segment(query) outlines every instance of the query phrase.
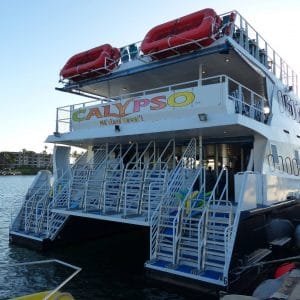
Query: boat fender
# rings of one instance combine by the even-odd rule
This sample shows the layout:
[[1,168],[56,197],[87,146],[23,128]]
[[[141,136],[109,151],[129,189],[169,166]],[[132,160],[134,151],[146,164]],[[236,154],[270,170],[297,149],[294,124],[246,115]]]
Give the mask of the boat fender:
[[287,273],[296,268],[296,267],[295,263],[285,263],[281,265],[276,269],[276,270],[274,274],[274,278],[276,279]]
[[295,231],[294,238],[295,236],[295,244],[298,249],[300,249],[300,225],[297,225]]

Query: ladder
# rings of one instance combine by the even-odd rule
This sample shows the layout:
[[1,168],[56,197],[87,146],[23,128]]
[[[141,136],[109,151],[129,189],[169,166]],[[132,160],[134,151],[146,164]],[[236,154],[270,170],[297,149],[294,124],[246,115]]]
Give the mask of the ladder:
[[217,278],[221,281],[223,281],[225,274],[224,274],[226,262],[226,242],[227,228],[231,226],[233,222],[233,210],[231,202],[228,199],[228,172],[226,168],[223,168],[219,175],[211,195],[207,203],[205,211],[205,217],[202,224],[203,228],[202,253],[202,259],[201,268],[203,272],[214,272]]
[[107,157],[108,144],[104,144],[94,151],[93,157],[84,164],[79,164],[74,168],[70,184],[70,189],[68,201],[68,206],[67,204],[68,209],[81,209],[83,204],[86,193],[86,189],[88,189],[89,179],[91,180],[91,184],[92,186],[96,177],[100,175],[102,171],[101,169],[102,165]]
[[186,198],[182,206],[181,205],[180,224],[178,238],[178,243],[176,263],[178,265],[182,265],[190,267],[193,269],[199,269],[199,255],[201,255],[201,250],[199,246],[200,245],[199,241],[200,237],[199,227],[199,223],[203,215],[205,204],[208,197],[208,194],[205,193],[205,170],[203,167],[201,171],[202,181],[202,185],[199,191],[196,191],[190,194],[190,196]]
[[[167,190],[162,201],[153,214],[151,220],[150,258],[153,259],[166,261],[175,264],[176,260],[178,227],[179,225],[179,216],[178,212],[183,200],[179,197],[185,191],[183,198],[187,197],[197,179],[199,175],[200,171],[196,169],[196,139],[192,139],[189,143],[181,159],[171,175],[168,183]],[[192,163],[187,165],[186,161],[190,161]]]
[[[83,207],[85,211],[99,211],[101,207],[101,202],[103,198],[103,192],[106,174],[108,168],[110,164],[118,163],[120,162],[121,148],[121,144],[116,144],[107,154],[107,149],[104,149],[105,151],[98,153],[99,158],[96,159],[96,163],[93,164],[89,171],[87,180],[85,184],[84,196],[84,200],[80,207],[84,206]],[[115,152],[119,153],[116,158],[113,158]]]

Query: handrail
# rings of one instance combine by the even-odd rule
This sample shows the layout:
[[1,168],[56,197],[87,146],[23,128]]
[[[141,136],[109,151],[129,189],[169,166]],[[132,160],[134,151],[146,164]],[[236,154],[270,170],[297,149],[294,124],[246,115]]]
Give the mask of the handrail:
[[184,166],[183,159],[186,155],[187,158],[189,155],[194,156],[196,155],[196,139],[194,138],[190,140],[190,141],[186,149],[183,154],[181,159],[173,171],[167,184],[167,188],[164,195],[164,198],[159,204],[153,213],[151,218],[150,225],[150,255],[151,259],[155,257],[155,250],[157,247],[158,226],[159,218],[163,206],[167,206],[170,205],[170,197],[172,200],[172,196],[181,186],[173,183],[178,179],[178,177],[182,175],[180,171],[181,171]]
[[224,192],[226,189],[226,201],[228,201],[228,172],[227,168],[224,167],[219,174],[213,189],[203,210],[202,215],[199,221],[198,226],[198,256],[199,260],[198,261],[199,265],[199,269],[202,269],[204,261],[202,260],[203,256],[203,252],[204,246],[206,241],[204,237],[205,233],[204,223],[206,222],[208,209],[212,202],[213,202],[217,199],[215,199],[217,189],[222,177],[224,172],[226,172],[226,183],[220,196],[224,196]]
[[225,258],[224,275],[225,273],[227,278],[230,265],[232,253],[237,232],[243,201],[245,190],[245,186],[248,179],[248,174],[253,174],[253,172],[251,171],[246,171],[242,173],[244,173],[244,177],[242,182],[238,199],[238,203],[233,224],[225,229]]
[[[30,218],[33,213],[34,209],[34,207],[33,203],[32,204],[29,214],[28,216],[27,208],[30,202],[34,202],[35,201],[36,203],[34,204],[37,204],[39,200],[36,201],[36,198],[41,191],[43,195],[42,198],[43,198],[46,192],[47,196],[49,192],[51,188],[51,187],[48,181],[45,181],[30,198],[26,200],[25,198],[25,204],[24,211],[25,209],[24,220],[24,230],[26,231],[30,225],[29,223],[28,225],[28,218]],[[20,213],[22,209],[23,208],[21,208]]]
[[[45,211],[44,207],[45,208],[46,207],[45,204],[47,199],[48,201],[50,196],[47,192],[38,202],[35,209],[35,233],[38,233],[43,223],[43,219]],[[42,206],[42,208],[39,208],[40,204],[44,204]],[[39,210],[41,210],[40,214],[39,215]],[[49,193],[51,190],[50,188]]]
[[172,146],[172,153],[169,157],[165,163],[167,168],[169,163],[172,158],[173,160],[172,165],[174,169],[175,165],[175,140],[171,138],[161,153],[158,159],[157,160],[157,164],[161,164],[162,163],[162,159],[163,157],[166,153],[170,146]]
[[[118,156],[121,156],[122,144],[117,144],[108,152],[107,147],[106,150],[105,157],[103,160],[101,155],[101,159],[98,158],[99,161],[95,164],[93,164],[93,166],[88,172],[84,188],[84,193],[82,203],[83,201],[83,206],[86,212],[87,206],[87,202],[86,204],[87,198],[87,194],[89,187],[89,183],[91,183],[92,182],[91,177],[94,175],[93,172],[100,171],[103,166],[105,166],[103,174],[103,178],[105,178],[107,163],[109,156],[114,153],[114,152],[119,146],[119,151]],[[95,180],[100,183],[101,183],[101,191],[99,191],[103,193],[103,188],[102,184],[104,180],[100,180]],[[102,200],[100,198],[99,202]],[[98,197],[101,198],[101,195]]]
[[29,262],[17,263],[10,264],[6,267],[17,267],[22,266],[39,265],[52,263],[56,263],[72,269],[75,271],[70,275],[61,283],[54,289],[47,294],[43,299],[46,300],[50,299],[56,293],[72,279],[82,270],[81,268],[76,266],[57,259],[48,259],[46,260],[42,260]]
[[177,263],[176,262],[177,248],[177,244],[179,239],[178,237],[179,235],[180,219],[182,211],[182,209],[186,203],[187,199],[189,199],[190,196],[193,191],[193,187],[196,181],[201,173],[204,169],[203,167],[199,167],[196,174],[194,176],[195,179],[193,183],[191,184],[189,189],[180,205],[178,206],[178,210],[173,220],[173,253],[172,251],[173,257],[173,264]]
[[290,86],[290,85],[294,86],[296,90],[296,94],[298,94],[297,75],[285,61],[278,54],[269,44],[249,23],[241,14],[236,11],[233,12],[236,14],[235,29],[235,33],[238,29],[240,31],[240,35],[237,42],[239,44],[250,53],[250,42],[254,45],[256,50],[253,56],[259,60],[259,50],[261,50],[261,54],[265,55],[267,59],[266,59],[264,63],[265,67],[269,69],[274,75],[282,81],[284,85]]

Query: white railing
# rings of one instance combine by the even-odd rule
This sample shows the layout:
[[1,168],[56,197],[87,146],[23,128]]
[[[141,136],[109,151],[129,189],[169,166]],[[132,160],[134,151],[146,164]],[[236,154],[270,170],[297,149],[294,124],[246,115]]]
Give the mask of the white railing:
[[179,205],[179,203],[175,203],[176,199],[175,193],[178,192],[185,182],[184,177],[184,158],[190,157],[194,159],[195,162],[191,165],[195,167],[196,163],[196,147],[197,143],[194,137],[189,143],[178,164],[174,170],[170,179],[168,185],[167,189],[162,201],[159,204],[153,213],[151,218],[150,225],[150,259],[156,258],[156,253],[158,241],[159,228],[159,220],[162,213],[163,208],[166,208],[175,205],[177,208]]
[[[173,220],[173,264],[176,264],[177,256],[177,251],[178,243],[180,232],[180,220],[183,208],[184,208],[187,202],[190,198],[193,191],[193,188],[196,181],[200,176],[200,174],[202,175],[200,185],[201,183],[201,191],[205,184],[204,176],[205,168],[201,167],[200,167],[194,176],[194,180],[190,186],[183,200],[178,207],[178,210],[174,219]],[[201,181],[204,180],[204,183]]]
[[265,66],[287,86],[287,87],[292,86],[296,94],[298,94],[298,90],[297,75],[291,68],[266,41],[247,21],[244,17],[242,17],[239,13],[235,11],[236,16],[235,25],[235,29],[232,36],[240,45]]
[[[228,201],[228,172],[227,168],[223,168],[220,173],[217,179],[213,189],[205,206],[202,215],[198,224],[198,250],[199,264],[199,269],[203,269],[204,267],[205,262],[203,259],[205,256],[206,234],[206,224],[208,220],[208,216],[209,208],[212,204],[218,204],[218,201],[223,198],[223,197],[225,193],[225,201]],[[218,191],[219,187],[219,184],[222,183],[221,180],[224,175],[225,172],[225,181],[224,186],[222,192]],[[220,195],[219,197],[218,195],[218,200],[216,199],[216,195],[217,191]]]
[[[198,201],[198,197],[201,197],[203,194],[203,204],[202,213],[199,219],[198,225],[203,217],[204,212],[203,208],[205,207],[206,203],[206,178],[205,173],[206,171],[204,167],[202,167],[201,181],[201,184],[198,195],[197,195],[196,199],[190,199],[190,197],[186,197],[181,206],[179,210],[179,214],[183,215],[186,211],[188,217],[188,214],[190,218],[192,218],[192,214],[195,209],[197,213],[199,212],[199,208],[191,206],[193,205],[193,201]],[[181,231],[177,238],[177,240],[179,240],[182,233]],[[200,238],[198,234],[198,247]],[[198,254],[198,266],[200,257]],[[188,205],[187,201],[190,201],[190,205]],[[199,231],[198,229],[198,233],[199,235]],[[200,253],[199,250],[198,253]]]
[[24,210],[25,210],[24,219],[24,229],[25,231],[29,231],[31,229],[35,230],[34,229],[35,209],[40,199],[44,199],[49,196],[51,188],[50,184],[46,181],[29,199],[25,201],[25,205]]
[[[232,254],[236,238],[242,207],[245,194],[245,188],[248,178],[248,174],[253,174],[253,172],[251,171],[245,171],[243,175],[244,176],[240,189],[238,200],[238,206],[237,204],[234,220],[232,225],[227,227],[225,233],[225,259],[224,274],[225,278],[227,278],[231,261]],[[258,195],[256,193],[256,199]],[[257,191],[257,189],[254,190]]]
[[40,231],[44,228],[41,227],[44,225],[44,219],[45,215],[48,205],[51,200],[51,190],[50,188],[49,193],[46,193],[39,201],[36,206],[35,211],[35,230],[34,230],[36,234],[42,232]]

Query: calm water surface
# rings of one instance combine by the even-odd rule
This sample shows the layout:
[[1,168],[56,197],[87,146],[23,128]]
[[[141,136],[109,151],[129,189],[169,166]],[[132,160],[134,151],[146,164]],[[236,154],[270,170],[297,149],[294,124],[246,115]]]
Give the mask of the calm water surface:
[[60,259],[79,266],[83,269],[75,279],[66,286],[65,290],[71,292],[76,299],[146,299],[150,300],[173,299],[195,299],[212,300],[217,299],[196,293],[190,293],[169,287],[162,286],[146,279],[143,264],[148,258],[147,236],[139,232],[120,234],[81,244],[62,246],[53,250],[43,253],[8,244],[8,230],[11,218],[12,207],[20,207],[24,195],[34,176],[0,176],[0,299],[8,299],[13,296],[23,295],[34,292],[52,289],[67,277],[69,271],[57,266],[51,265],[40,267],[20,267],[8,268],[9,264],[20,262],[53,258]]

